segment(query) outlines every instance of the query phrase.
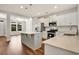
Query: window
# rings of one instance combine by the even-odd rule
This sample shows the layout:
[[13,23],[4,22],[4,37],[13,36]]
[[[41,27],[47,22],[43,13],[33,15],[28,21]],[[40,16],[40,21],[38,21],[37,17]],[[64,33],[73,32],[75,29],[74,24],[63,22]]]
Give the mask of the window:
[[[11,25],[11,31],[22,31],[22,21],[25,21],[25,18],[20,16],[14,15],[10,15]],[[15,23],[14,24],[14,22],[15,22]]]
[[20,24],[17,25],[18,29],[17,27],[18,31],[22,31],[22,25]]
[[11,31],[16,31],[16,24],[11,24]]
[[11,22],[11,31],[22,31],[22,24],[17,22]]

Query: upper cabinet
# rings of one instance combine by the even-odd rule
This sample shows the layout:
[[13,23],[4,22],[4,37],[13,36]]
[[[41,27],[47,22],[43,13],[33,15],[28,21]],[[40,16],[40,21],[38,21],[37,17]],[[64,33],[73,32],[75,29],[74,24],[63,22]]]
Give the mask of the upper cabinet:
[[64,26],[73,25],[77,25],[77,12],[74,12],[65,14],[57,16],[56,15],[57,25],[58,26]]

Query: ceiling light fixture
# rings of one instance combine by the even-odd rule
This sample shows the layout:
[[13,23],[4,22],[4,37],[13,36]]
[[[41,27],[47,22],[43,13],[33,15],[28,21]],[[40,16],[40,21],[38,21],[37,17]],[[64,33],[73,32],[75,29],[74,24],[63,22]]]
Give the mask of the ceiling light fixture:
[[20,8],[23,8],[23,6],[20,6]]
[[54,8],[57,8],[57,6],[54,6]]

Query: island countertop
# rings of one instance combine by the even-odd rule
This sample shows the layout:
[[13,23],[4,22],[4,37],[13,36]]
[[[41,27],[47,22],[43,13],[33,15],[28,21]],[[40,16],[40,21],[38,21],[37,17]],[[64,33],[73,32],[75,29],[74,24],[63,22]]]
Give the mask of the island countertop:
[[41,32],[21,32],[21,34],[34,34],[39,33]]
[[47,40],[43,42],[43,43],[53,46],[51,47],[56,47],[64,49],[75,53],[79,53],[79,36],[68,36],[62,35],[64,36],[57,36],[53,38]]

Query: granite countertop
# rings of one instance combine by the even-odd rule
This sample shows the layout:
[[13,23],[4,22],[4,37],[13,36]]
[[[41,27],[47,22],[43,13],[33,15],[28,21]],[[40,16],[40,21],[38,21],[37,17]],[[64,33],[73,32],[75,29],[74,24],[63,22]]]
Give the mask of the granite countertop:
[[79,53],[79,36],[67,36],[63,35],[61,36],[57,36],[53,38],[47,40],[43,42],[43,43],[53,46],[51,47],[56,47],[60,48],[71,51],[75,53]]

